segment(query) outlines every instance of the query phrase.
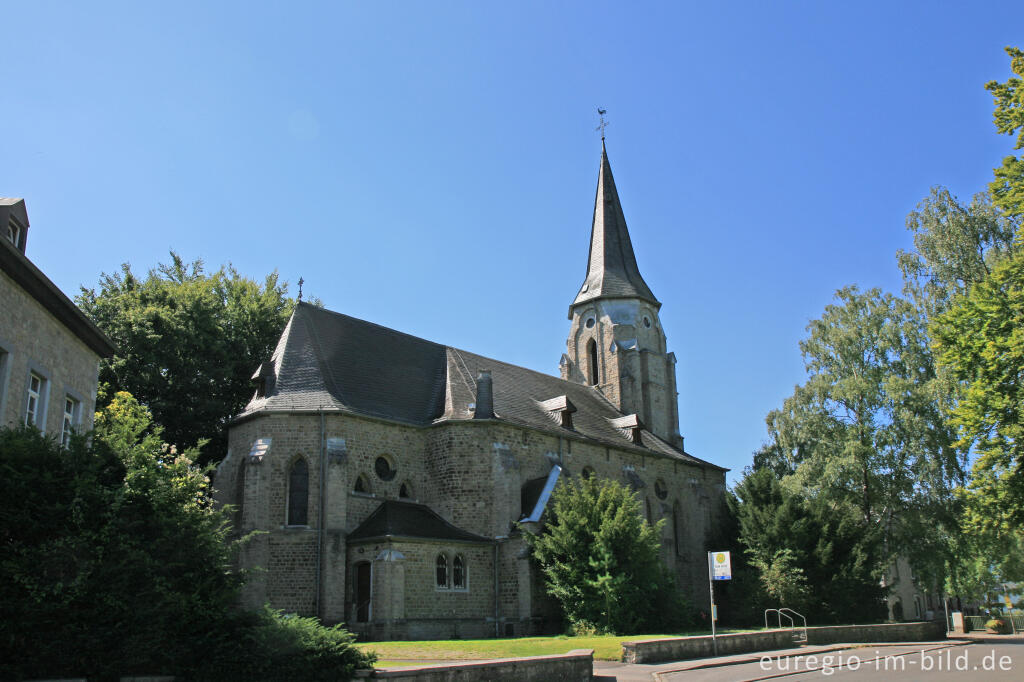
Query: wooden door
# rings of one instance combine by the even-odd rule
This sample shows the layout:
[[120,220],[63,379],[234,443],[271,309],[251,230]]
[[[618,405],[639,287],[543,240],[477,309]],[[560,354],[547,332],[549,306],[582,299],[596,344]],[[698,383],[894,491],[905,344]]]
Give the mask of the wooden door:
[[355,592],[356,614],[356,622],[368,622],[370,617],[371,591],[371,564],[368,562],[361,562],[356,564],[355,569]]

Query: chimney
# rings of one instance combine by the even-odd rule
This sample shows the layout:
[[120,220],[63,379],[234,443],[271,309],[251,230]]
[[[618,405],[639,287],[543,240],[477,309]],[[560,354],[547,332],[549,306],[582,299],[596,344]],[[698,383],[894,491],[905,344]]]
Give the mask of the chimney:
[[480,370],[476,383],[477,387],[476,406],[473,419],[489,419],[494,418],[493,401],[493,389],[491,373],[489,370]]

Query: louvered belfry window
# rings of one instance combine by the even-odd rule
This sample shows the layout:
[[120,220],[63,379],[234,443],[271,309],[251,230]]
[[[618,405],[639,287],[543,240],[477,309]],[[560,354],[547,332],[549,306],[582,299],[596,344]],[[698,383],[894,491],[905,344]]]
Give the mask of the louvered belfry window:
[[308,525],[308,487],[309,483],[308,466],[304,459],[298,459],[293,464],[289,476],[288,503],[288,512],[287,525],[293,526]]
[[599,383],[598,376],[598,367],[597,346],[595,341],[592,338],[587,345],[587,354],[589,362],[590,375],[588,378],[590,385],[596,385]]

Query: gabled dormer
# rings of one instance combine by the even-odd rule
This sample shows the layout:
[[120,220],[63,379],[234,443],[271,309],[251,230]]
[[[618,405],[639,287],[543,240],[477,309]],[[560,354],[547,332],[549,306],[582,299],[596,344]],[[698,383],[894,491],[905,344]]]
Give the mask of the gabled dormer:
[[12,244],[24,255],[26,253],[27,235],[29,223],[24,200],[19,198],[0,198],[0,238],[4,238]]

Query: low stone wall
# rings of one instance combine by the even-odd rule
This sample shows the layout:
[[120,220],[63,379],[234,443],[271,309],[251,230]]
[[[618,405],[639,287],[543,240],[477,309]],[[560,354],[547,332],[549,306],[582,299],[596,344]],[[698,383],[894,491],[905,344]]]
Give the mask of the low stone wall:
[[384,679],[396,682],[486,682],[494,680],[513,680],[525,682],[590,682],[593,675],[593,650],[575,650],[567,654],[470,662],[460,662],[438,665],[360,672],[357,678]]
[[[945,639],[946,633],[941,621],[871,625],[807,627],[808,644],[895,642],[906,641],[929,641]],[[711,636],[694,636],[676,638],[623,642],[623,661],[630,663],[651,663],[711,657],[715,655]],[[717,636],[717,655],[724,655],[789,648],[801,644],[793,639],[801,628],[791,629],[778,629],[749,633],[731,633]]]
[[897,623],[889,624],[807,627],[808,644],[896,642],[908,641],[929,641],[946,639],[945,627],[941,621],[923,622]]
[[[623,642],[623,661],[630,663],[651,663],[709,657],[715,656],[714,644],[711,636],[693,636],[676,638],[643,640]],[[748,633],[730,633],[717,636],[717,654],[722,655],[788,648],[798,646],[794,639],[794,631],[789,629],[777,629]]]

